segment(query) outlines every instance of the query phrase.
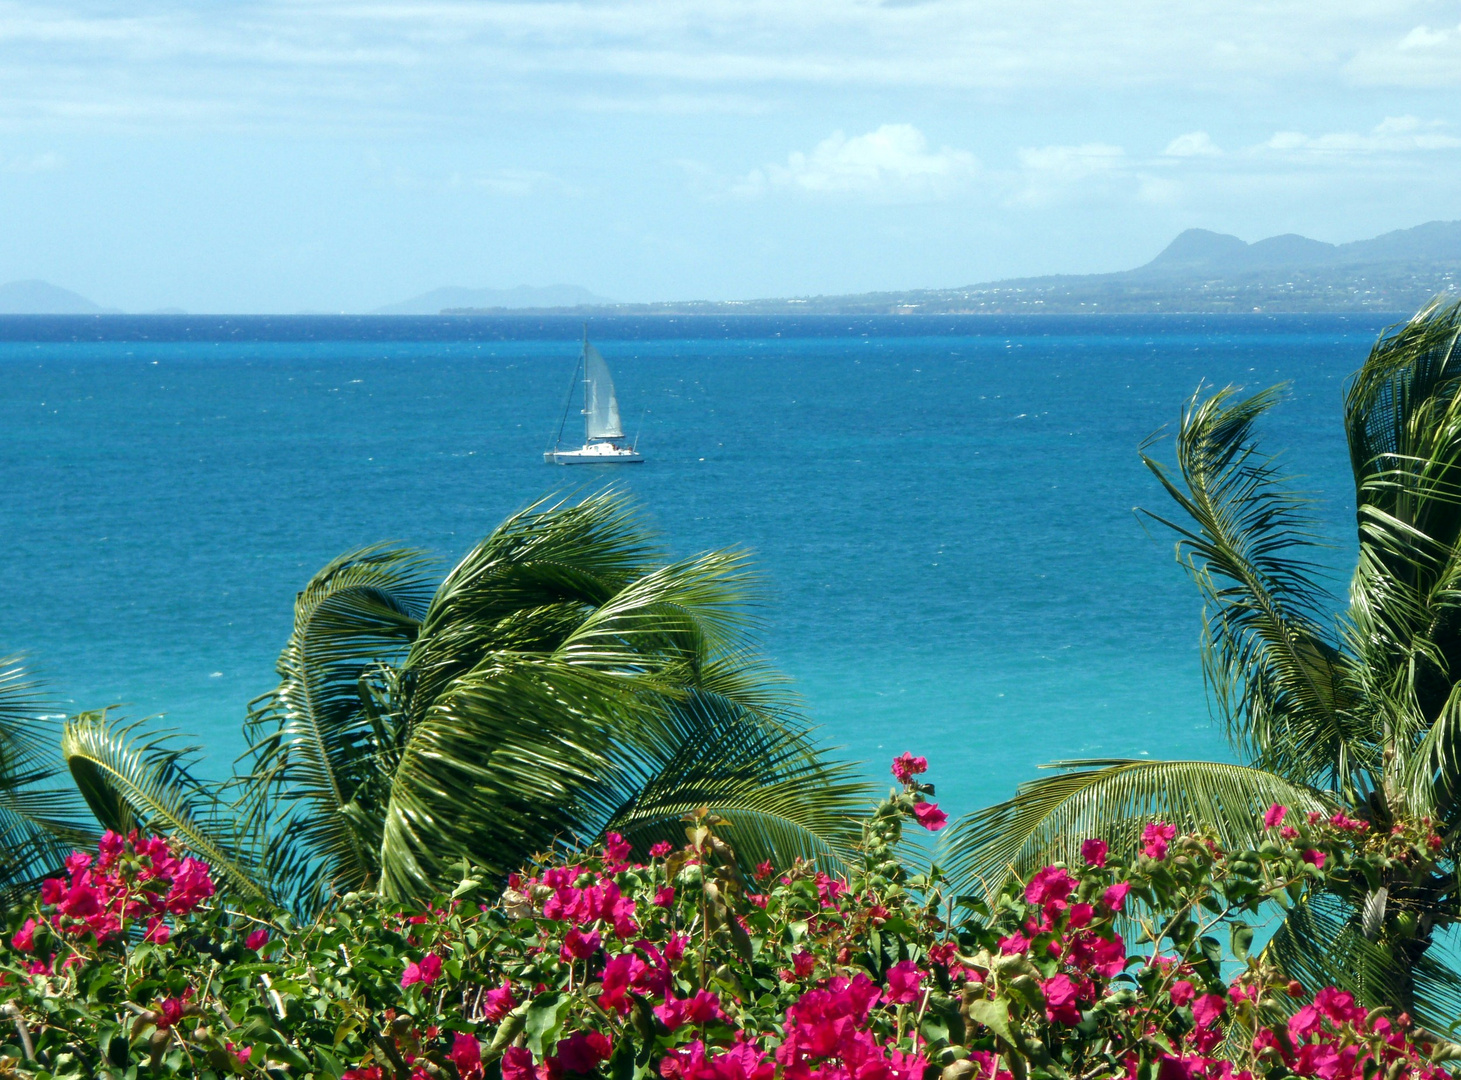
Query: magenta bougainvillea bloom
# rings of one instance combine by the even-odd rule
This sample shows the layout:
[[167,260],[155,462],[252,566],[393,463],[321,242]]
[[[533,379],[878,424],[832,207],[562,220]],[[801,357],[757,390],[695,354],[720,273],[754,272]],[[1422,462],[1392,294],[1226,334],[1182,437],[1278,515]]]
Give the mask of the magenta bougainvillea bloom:
[[1266,812],[1263,819],[1265,828],[1270,829],[1280,826],[1288,812],[1288,808],[1276,803],[1270,806]]
[[481,1009],[484,1018],[491,1022],[499,1022],[507,1016],[517,1005],[510,982],[501,985],[487,992],[484,996]]
[[915,757],[910,752],[906,752],[893,759],[891,771],[897,780],[901,783],[906,784],[910,783],[913,777],[926,772],[928,767],[927,759],[923,757]]
[[1081,846],[1081,858],[1089,865],[1099,868],[1105,867],[1109,848],[1107,842],[1098,838],[1084,840]]
[[1038,871],[1026,886],[1025,895],[1028,902],[1038,905],[1044,905],[1051,901],[1065,901],[1076,886],[1076,880],[1062,868],[1051,866]]
[[1143,844],[1143,854],[1149,858],[1160,860],[1165,859],[1170,841],[1176,837],[1176,827],[1168,823],[1154,822],[1145,827],[1142,834]]
[[610,832],[605,837],[603,848],[606,859],[614,863],[622,863],[627,861],[632,853],[632,847],[619,832]]
[[941,811],[936,803],[922,802],[915,805],[914,812],[918,824],[930,831],[936,832],[947,825],[947,815]]
[[917,1002],[921,999],[923,974],[912,960],[904,960],[888,969],[886,979],[888,986],[887,1000],[894,1003],[909,1004]]
[[399,984],[404,988],[419,983],[428,987],[440,977],[442,970],[442,959],[434,953],[429,953],[418,962],[407,962]]

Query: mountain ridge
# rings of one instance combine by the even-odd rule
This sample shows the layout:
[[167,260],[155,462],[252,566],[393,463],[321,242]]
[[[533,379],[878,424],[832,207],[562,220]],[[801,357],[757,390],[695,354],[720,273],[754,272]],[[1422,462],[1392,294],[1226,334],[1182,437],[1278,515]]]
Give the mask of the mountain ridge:
[[0,314],[106,314],[114,312],[95,303],[80,294],[38,279],[27,279],[0,284]]
[[[1202,229],[1186,229],[1146,263],[1129,270],[1083,275],[1050,275],[996,280],[962,287],[734,301],[694,301],[532,309],[545,314],[832,314],[836,315],[1026,313],[1161,313],[1413,311],[1436,295],[1461,293],[1461,221],[1433,221],[1363,240],[1334,245],[1295,234],[1283,234],[1248,243],[1235,236]],[[488,313],[479,309],[456,309],[443,314]]]

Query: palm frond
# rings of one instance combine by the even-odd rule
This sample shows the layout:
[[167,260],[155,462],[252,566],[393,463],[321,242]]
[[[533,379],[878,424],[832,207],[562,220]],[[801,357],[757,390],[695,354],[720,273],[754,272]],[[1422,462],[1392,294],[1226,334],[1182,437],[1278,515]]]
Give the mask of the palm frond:
[[1134,852],[1143,825],[1161,819],[1182,828],[1211,827],[1228,848],[1256,843],[1262,832],[1261,814],[1274,802],[1301,811],[1328,810],[1333,804],[1324,792],[1257,768],[1209,761],[1090,760],[1053,763],[1045,767],[1063,771],[1019,785],[1015,797],[964,817],[948,832],[946,865],[957,888],[994,898],[1014,876],[1023,880],[1040,867],[1053,862],[1075,862],[1083,839],[1101,837],[1121,852]]
[[1204,662],[1208,683],[1235,747],[1259,764],[1300,782],[1340,788],[1352,783],[1351,773],[1376,764],[1375,738],[1363,715],[1357,715],[1350,660],[1321,629],[1329,599],[1318,585],[1320,567],[1302,553],[1319,542],[1304,497],[1293,492],[1274,458],[1260,453],[1253,431],[1254,422],[1280,399],[1280,387],[1243,398],[1231,386],[1205,397],[1195,394],[1184,410],[1177,442],[1178,478],[1144,451],[1141,458],[1185,515],[1183,522],[1146,511],[1140,513],[1178,533],[1177,555],[1202,592],[1207,604],[1204,627]]
[[632,582],[650,572],[659,547],[629,498],[610,490],[574,503],[540,501],[507,519],[453,568],[431,599],[420,634],[402,667],[413,680],[408,723],[414,723],[455,679],[469,671],[482,656],[502,651],[549,653],[560,646],[590,612],[604,604]]
[[57,726],[44,715],[53,705],[41,684],[29,676],[18,657],[0,658],[0,900],[11,900],[60,867],[67,853],[75,847],[90,847],[96,831],[84,804],[72,785],[58,786],[55,780],[65,772],[56,750]]
[[734,699],[698,690],[666,705],[665,711],[633,736],[620,738],[615,751],[618,767],[592,794],[599,808],[611,810],[595,832],[618,830],[643,850],[657,840],[683,841],[682,816],[703,805],[728,820],[726,835],[745,863],[769,860],[782,867],[797,858],[820,860],[825,866],[846,863],[860,835],[859,821],[874,806],[874,792],[852,765],[828,763],[798,717],[783,711],[768,722],[767,714],[748,709]]
[[378,665],[400,659],[416,637],[430,594],[426,559],[415,551],[378,545],[342,555],[316,574],[296,599],[293,631],[278,663],[280,686],[251,707],[248,728],[252,748],[237,808],[242,816],[304,848],[294,856],[295,863],[313,862],[317,871],[354,889],[376,874],[377,838],[360,827],[357,795],[376,778],[381,742],[389,742],[391,718],[373,710],[361,680]]
[[1435,301],[1406,323],[1384,333],[1347,390],[1345,408],[1360,532],[1360,556],[1351,589],[1355,650],[1363,657],[1368,693],[1382,705],[1395,770],[1414,770],[1404,758],[1417,741],[1449,792],[1456,778],[1450,761],[1435,756],[1447,732],[1428,738],[1432,723],[1449,727],[1443,715],[1453,695],[1461,658],[1461,350],[1461,305]]
[[245,838],[238,836],[227,807],[190,770],[199,748],[177,745],[171,734],[147,735],[138,730],[143,722],[113,721],[104,710],[76,715],[64,724],[60,750],[78,790],[104,828],[126,833],[134,828],[177,837],[183,846],[202,857],[240,892],[262,898],[269,896],[267,881],[261,881],[250,858]]
[[503,654],[454,681],[413,727],[393,775],[382,828],[381,887],[389,895],[399,897],[430,895],[444,882],[446,869],[464,856],[493,875],[503,876],[532,854],[579,838],[582,796],[611,765],[609,754],[613,728],[637,724],[634,713],[646,707],[619,677],[560,662]]
[[1387,943],[1374,941],[1364,932],[1362,913],[1352,902],[1329,891],[1310,891],[1289,910],[1263,950],[1263,959],[1310,989],[1331,985],[1350,992],[1369,1007],[1385,1006],[1409,1011],[1425,1029],[1437,1032],[1456,1030],[1461,1010],[1461,976],[1446,955],[1451,951],[1439,943],[1418,957]]

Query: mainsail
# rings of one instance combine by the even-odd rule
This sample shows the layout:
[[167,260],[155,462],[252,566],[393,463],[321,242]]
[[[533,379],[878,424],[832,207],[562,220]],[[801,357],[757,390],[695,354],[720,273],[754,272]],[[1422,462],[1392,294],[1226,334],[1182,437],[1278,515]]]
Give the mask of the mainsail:
[[592,345],[584,342],[585,397],[583,412],[585,416],[587,441],[617,438],[624,436],[616,394],[607,364],[601,353]]

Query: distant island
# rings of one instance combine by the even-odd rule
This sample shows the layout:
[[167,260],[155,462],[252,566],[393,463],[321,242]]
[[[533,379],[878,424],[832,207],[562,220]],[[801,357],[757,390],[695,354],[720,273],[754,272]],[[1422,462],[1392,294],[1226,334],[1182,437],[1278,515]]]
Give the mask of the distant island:
[[[1402,312],[1416,310],[1436,293],[1461,293],[1461,221],[1437,221],[1338,246],[1289,233],[1248,244],[1235,236],[1199,229],[1187,229],[1147,264],[1127,271],[1082,275],[1054,275],[1003,280],[950,288],[725,301],[616,302],[576,285],[520,286],[502,289],[443,287],[371,311],[371,315],[462,316],[505,315],[643,316],[664,315],[949,315],[962,314]],[[0,314],[95,315],[121,314],[76,293],[43,281],[29,280],[0,284]],[[162,308],[145,314],[183,316],[181,308]]]
[[436,289],[408,300],[377,308],[372,314],[409,315],[435,315],[447,310],[470,309],[488,309],[505,310],[570,308],[612,305],[612,301],[579,286],[557,284],[546,286],[532,286],[522,285],[509,289],[446,287]]
[[[955,288],[739,301],[693,301],[660,303],[548,305],[538,308],[514,307],[514,313],[651,315],[806,314],[851,315],[1090,313],[1217,313],[1390,312],[1414,310],[1436,293],[1461,291],[1461,221],[1436,222],[1338,246],[1288,233],[1249,244],[1234,236],[1198,229],[1184,231],[1150,262],[1134,270],[1092,275],[1056,275],[998,281]],[[455,306],[442,309],[442,315],[502,314],[504,307]]]

